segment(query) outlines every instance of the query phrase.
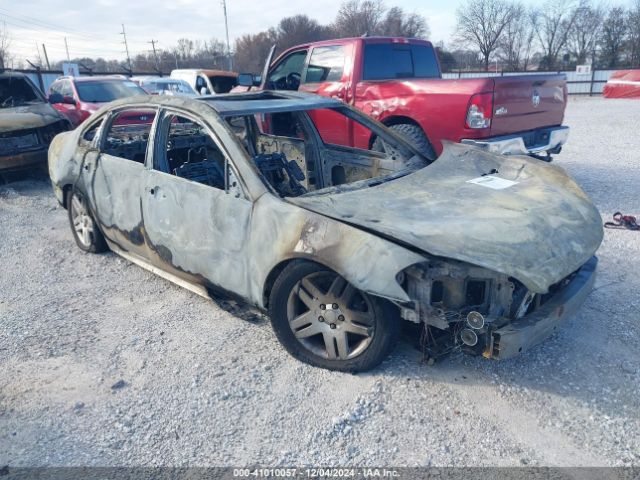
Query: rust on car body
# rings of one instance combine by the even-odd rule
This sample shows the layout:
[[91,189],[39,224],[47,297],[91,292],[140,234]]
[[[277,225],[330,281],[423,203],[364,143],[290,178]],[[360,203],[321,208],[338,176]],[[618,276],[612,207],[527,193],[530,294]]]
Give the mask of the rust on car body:
[[[561,319],[577,310],[593,284],[596,251],[603,237],[600,215],[584,193],[562,169],[521,156],[499,156],[471,146],[448,144],[440,159],[426,159],[389,129],[338,101],[300,93],[260,92],[193,99],[177,97],[142,97],[117,101],[101,109],[88,124],[56,138],[49,151],[49,170],[57,199],[64,204],[67,192],[76,187],[85,194],[110,247],[127,258],[201,291],[223,291],[266,310],[272,285],[289,261],[308,260],[330,268],[359,290],[392,303],[401,318],[451,333],[455,343],[467,351],[495,358],[507,358],[545,339]],[[230,119],[291,112],[308,124],[307,110],[332,109],[376,132],[385,141],[385,152],[352,151],[322,144],[318,137],[305,143],[294,137],[257,135],[258,155],[249,154],[244,138],[234,129]],[[160,171],[155,155],[167,146],[165,119],[177,114],[200,121],[225,159],[225,188],[219,189]],[[145,162],[122,161],[104,152],[104,129],[121,109],[153,109],[156,113],[148,135]],[[310,158],[318,159],[314,172],[305,171],[305,194],[285,195],[267,181],[255,158],[284,152],[302,168]],[[335,185],[326,170],[331,165],[344,166],[348,182]],[[83,136],[93,128],[96,138],[87,142]],[[568,305],[562,315],[552,314],[561,305]],[[379,180],[361,177],[368,171]]]

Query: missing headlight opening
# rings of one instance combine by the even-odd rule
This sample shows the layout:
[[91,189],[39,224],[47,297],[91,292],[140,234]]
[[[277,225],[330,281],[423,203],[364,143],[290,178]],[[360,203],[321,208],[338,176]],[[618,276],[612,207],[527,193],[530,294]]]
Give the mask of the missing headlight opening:
[[423,324],[422,347],[427,357],[436,358],[457,349],[470,354],[481,355],[490,358],[499,356],[499,335],[495,331],[526,315],[533,313],[557,290],[570,281],[571,276],[552,286],[548,294],[542,295],[530,291],[520,282],[506,275],[458,262],[438,262],[434,261],[415,265],[405,270],[403,285],[412,301],[411,306],[402,306],[399,313],[403,319]]

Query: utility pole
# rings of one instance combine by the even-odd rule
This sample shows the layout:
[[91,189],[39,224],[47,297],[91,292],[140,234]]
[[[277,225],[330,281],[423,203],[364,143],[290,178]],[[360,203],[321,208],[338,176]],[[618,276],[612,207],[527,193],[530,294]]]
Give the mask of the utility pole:
[[64,37],[64,40],[66,52],[67,60],[70,61],[69,49],[68,48],[67,37]]
[[233,64],[230,49],[229,33],[228,24],[226,4],[226,0],[222,0],[222,4],[224,16],[226,36],[227,52],[228,62],[230,72],[232,69],[233,71]]
[[36,41],[36,47],[38,59],[38,63],[41,68],[42,66],[42,58],[40,52],[39,46],[38,45]]
[[47,66],[47,70],[50,70],[50,66],[48,57],[45,44],[43,42],[42,46],[45,58],[45,59]]
[[159,65],[159,63],[156,51],[155,44],[156,43],[159,41],[153,39],[150,41],[146,43],[150,43],[152,46],[155,62],[155,67],[157,72],[160,72]]
[[128,46],[125,29],[124,24],[122,24],[122,32],[119,34],[123,35],[124,40],[123,42],[125,46],[127,57],[128,66],[129,74],[133,73],[132,72],[132,66],[129,51]]

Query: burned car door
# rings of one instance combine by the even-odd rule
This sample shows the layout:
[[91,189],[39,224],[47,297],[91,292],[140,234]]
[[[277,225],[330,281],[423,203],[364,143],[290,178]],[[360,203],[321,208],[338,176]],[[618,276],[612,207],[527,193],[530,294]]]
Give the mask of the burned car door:
[[100,154],[96,162],[87,162],[84,167],[86,176],[90,178],[87,188],[89,198],[101,229],[108,240],[116,244],[120,249],[144,257],[146,253],[144,233],[142,229],[142,214],[140,206],[140,191],[142,184],[149,137],[156,115],[156,109],[131,107],[114,112],[106,121],[100,146]]
[[253,202],[246,199],[240,188],[233,166],[225,155],[216,138],[203,122],[186,114],[167,111],[159,124],[154,155],[153,169],[146,171],[142,201],[145,232],[149,241],[147,254],[152,264],[187,281],[247,296],[247,254],[244,250],[247,243]]

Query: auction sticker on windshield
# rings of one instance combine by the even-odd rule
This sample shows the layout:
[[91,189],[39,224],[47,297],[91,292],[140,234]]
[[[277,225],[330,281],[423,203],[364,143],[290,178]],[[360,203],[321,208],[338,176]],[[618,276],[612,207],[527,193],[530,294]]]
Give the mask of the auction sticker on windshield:
[[499,190],[505,189],[517,184],[518,182],[513,181],[490,175],[486,175],[469,180],[465,183],[471,183],[487,187],[492,189]]

